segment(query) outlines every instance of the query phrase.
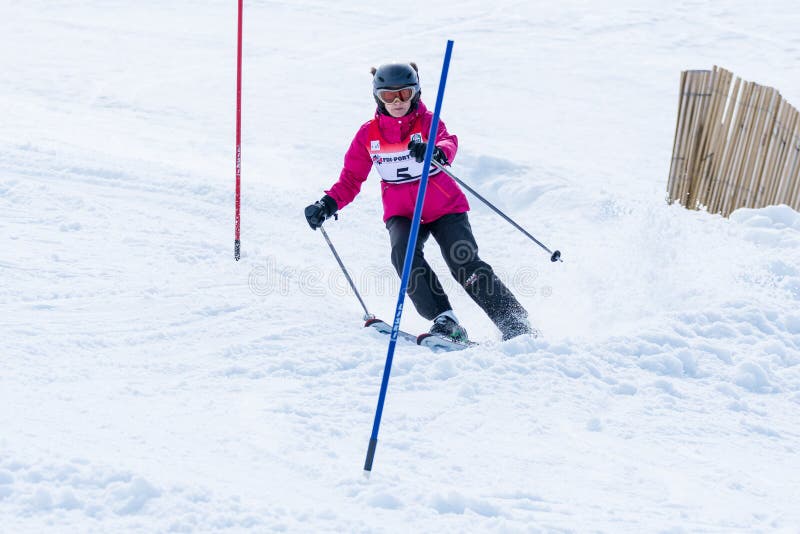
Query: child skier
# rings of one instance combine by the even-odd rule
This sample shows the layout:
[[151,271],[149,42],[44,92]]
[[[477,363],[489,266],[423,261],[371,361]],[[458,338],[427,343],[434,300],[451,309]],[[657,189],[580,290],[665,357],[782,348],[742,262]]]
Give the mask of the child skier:
[[[401,276],[433,113],[422,103],[417,67],[414,63],[397,63],[373,68],[373,93],[377,106],[374,118],[360,127],[344,157],[344,166],[337,181],[320,200],[305,208],[305,216],[312,229],[316,229],[355,198],[374,164],[380,174],[385,226],[389,231],[392,264]],[[469,203],[455,181],[432,165],[422,211],[419,231],[407,292],[419,314],[434,322],[429,333],[461,342],[467,342],[467,332],[459,323],[437,276],[424,258],[423,246],[430,235],[436,240],[452,275],[501,331],[504,340],[533,332],[527,318],[527,313],[508,288],[497,278],[490,265],[479,258],[477,245],[468,220]],[[439,121],[433,158],[443,166],[452,162],[457,152],[457,137],[447,132],[444,122]]]

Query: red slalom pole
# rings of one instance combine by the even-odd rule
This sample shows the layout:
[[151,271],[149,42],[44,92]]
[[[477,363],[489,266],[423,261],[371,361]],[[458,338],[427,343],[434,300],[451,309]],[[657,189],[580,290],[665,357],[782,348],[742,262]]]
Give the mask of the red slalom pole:
[[237,55],[237,81],[236,104],[236,160],[235,164],[236,168],[235,203],[235,249],[234,253],[236,262],[240,259],[240,203],[241,181],[241,96],[242,74],[242,22],[243,0],[238,0],[238,32]]

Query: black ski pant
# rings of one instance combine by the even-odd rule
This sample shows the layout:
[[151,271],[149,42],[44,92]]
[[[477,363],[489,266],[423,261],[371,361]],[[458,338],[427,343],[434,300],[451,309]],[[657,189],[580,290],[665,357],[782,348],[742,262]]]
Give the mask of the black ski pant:
[[[466,212],[446,215],[430,223],[420,225],[407,291],[409,296],[420,315],[431,320],[444,311],[452,309],[448,298],[437,276],[425,259],[423,251],[425,242],[432,235],[437,243],[451,274],[467,293],[486,313],[506,337],[516,333],[527,324],[527,313],[509,289],[497,278],[490,265],[480,259],[478,255],[478,247],[472,232]],[[401,277],[411,226],[411,219],[395,216],[387,220],[386,225],[390,235],[392,264]]]

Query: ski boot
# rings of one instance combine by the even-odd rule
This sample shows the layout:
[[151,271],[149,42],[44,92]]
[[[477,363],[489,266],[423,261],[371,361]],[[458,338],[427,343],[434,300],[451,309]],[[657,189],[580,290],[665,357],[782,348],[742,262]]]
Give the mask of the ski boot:
[[445,312],[434,319],[434,323],[430,329],[429,334],[447,338],[460,343],[468,343],[468,337],[466,329],[459,325],[453,317]]

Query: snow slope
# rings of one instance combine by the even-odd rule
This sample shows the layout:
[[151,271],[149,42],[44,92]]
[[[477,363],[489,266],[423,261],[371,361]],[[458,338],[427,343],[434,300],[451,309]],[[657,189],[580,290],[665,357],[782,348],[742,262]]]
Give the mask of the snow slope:
[[[703,4],[681,0],[665,6],[655,2],[409,2],[389,8],[366,2],[246,2],[244,107],[242,261],[233,262],[233,166],[236,11],[234,2],[20,2],[3,5],[0,57],[0,304],[0,532],[302,532],[799,531],[796,491],[800,476],[800,215],[784,206],[738,211],[728,220],[664,203],[681,69],[720,65],[747,79],[780,88],[788,100],[799,106],[800,14],[791,2]],[[450,280],[445,281],[459,316],[482,346],[455,354],[436,354],[415,346],[398,344],[372,477],[361,476],[388,339],[360,329],[360,309],[320,235],[307,229],[301,210],[334,181],[353,133],[373,113],[368,67],[396,59],[419,62],[425,100],[432,105],[446,39],[456,41],[442,116],[462,144],[453,170],[565,257],[559,265],[475,201],[471,218],[483,255],[514,288],[545,336],[501,343],[491,324]],[[390,318],[397,295],[374,177],[328,230],[374,313]],[[402,328],[420,332],[428,326],[408,305]],[[445,271],[432,246],[432,263]]]

